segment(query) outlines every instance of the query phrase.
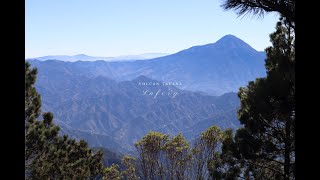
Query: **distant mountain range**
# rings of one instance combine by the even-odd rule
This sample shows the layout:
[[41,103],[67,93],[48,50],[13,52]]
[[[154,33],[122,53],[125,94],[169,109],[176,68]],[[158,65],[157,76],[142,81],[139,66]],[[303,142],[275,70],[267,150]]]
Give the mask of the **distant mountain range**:
[[199,46],[195,46],[171,55],[166,56],[143,61],[122,61],[110,62],[101,60],[92,62],[82,61],[73,62],[53,61],[43,61],[31,60],[34,65],[38,67],[40,71],[44,70],[44,74],[49,75],[49,73],[58,74],[68,73],[81,75],[91,77],[104,76],[118,81],[131,80],[143,75],[155,80],[164,81],[178,82],[183,85],[178,88],[194,91],[201,91],[213,95],[221,95],[228,92],[237,92],[239,88],[258,77],[264,77],[266,74],[264,63],[265,54],[256,50],[240,39],[232,35],[226,35],[215,43]]
[[101,57],[89,56],[84,54],[80,54],[72,56],[65,55],[45,56],[42,57],[28,58],[28,60],[38,60],[42,61],[49,60],[57,60],[69,62],[84,61],[95,61],[99,60],[110,61],[124,61],[141,60],[145,60],[160,57],[165,56],[170,54],[164,53],[144,53],[146,54],[135,55],[131,55],[112,57]]
[[[142,61],[117,61],[111,62],[100,60],[91,62],[86,61],[66,62],[59,60],[29,60],[31,65],[38,68],[38,75],[36,86],[42,97],[42,106],[44,111],[50,111],[54,113],[56,121],[62,128],[62,132],[77,138],[85,138],[92,147],[103,147],[121,152],[133,150],[133,143],[138,140],[151,130],[174,134],[181,132],[190,140],[212,125],[217,125],[223,128],[236,128],[240,125],[237,119],[236,113],[239,106],[239,100],[236,93],[240,87],[246,85],[257,77],[264,77],[266,73],[264,63],[265,54],[256,50],[240,39],[232,35],[226,35],[215,43],[192,47],[174,54]],[[161,83],[176,83],[168,86]]]

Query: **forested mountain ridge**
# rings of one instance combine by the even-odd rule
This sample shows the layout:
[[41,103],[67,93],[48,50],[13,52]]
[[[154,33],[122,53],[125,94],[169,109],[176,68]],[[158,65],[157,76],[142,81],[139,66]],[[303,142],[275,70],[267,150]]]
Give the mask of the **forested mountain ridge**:
[[[231,127],[234,128],[240,126],[236,117],[236,110],[239,105],[239,101],[235,93],[230,93],[217,97],[179,89],[174,86],[142,86],[138,83],[145,82],[159,82],[143,76],[141,76],[131,81],[126,81],[118,82],[102,76],[92,78],[88,78],[81,76],[64,76],[64,80],[48,77],[52,80],[47,81],[39,76],[37,87],[43,98],[43,110],[49,110],[55,113],[56,121],[62,128],[63,132],[69,134],[73,137],[84,138],[89,142],[89,145],[106,147],[109,144],[107,148],[120,150],[125,149],[132,150],[134,143],[150,130],[159,131],[165,133],[176,134],[180,132],[184,133],[188,139],[192,139],[208,127],[203,125],[210,125],[215,124],[225,128]],[[155,96],[156,91],[164,92],[164,95]],[[144,94],[146,90],[154,93],[154,95]],[[173,93],[178,93],[174,98]]]

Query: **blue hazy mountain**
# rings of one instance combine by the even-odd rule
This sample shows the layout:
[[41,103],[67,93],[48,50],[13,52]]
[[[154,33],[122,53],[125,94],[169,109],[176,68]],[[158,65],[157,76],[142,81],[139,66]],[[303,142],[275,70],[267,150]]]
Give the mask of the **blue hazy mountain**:
[[53,61],[38,61],[32,60],[31,63],[38,67],[40,71],[43,69],[45,73],[61,74],[66,72],[90,77],[104,76],[118,81],[131,80],[143,75],[156,80],[163,81],[170,81],[179,82],[183,85],[179,87],[188,90],[205,92],[212,95],[221,95],[230,92],[237,92],[240,86],[244,86],[250,81],[258,77],[264,77],[266,74],[264,64],[265,54],[254,49],[249,45],[240,39],[232,35],[226,35],[216,42],[211,44],[192,47],[174,54],[148,60],[144,61],[124,61],[109,62],[100,60],[91,62],[83,61],[71,62]]
[[164,53],[144,53],[146,54],[133,55],[129,55],[113,57],[104,57],[90,56],[83,54],[79,54],[71,56],[67,55],[61,55],[47,56],[31,58],[28,58],[28,60],[35,59],[42,61],[49,60],[58,60],[67,62],[86,61],[94,61],[98,60],[111,61],[124,61],[139,60],[143,60],[155,58],[165,56],[170,54]]
[[185,89],[196,91],[202,91],[216,95],[220,95],[229,92],[237,92],[239,87],[244,86],[251,80],[255,80],[256,77],[265,77],[265,71],[264,62],[265,56],[264,52],[258,52],[249,45],[240,39],[232,35],[226,35],[215,43],[200,46],[196,46],[179,52],[175,54],[158,58],[145,62],[138,74],[142,74],[151,78],[163,81],[177,81],[182,83]]

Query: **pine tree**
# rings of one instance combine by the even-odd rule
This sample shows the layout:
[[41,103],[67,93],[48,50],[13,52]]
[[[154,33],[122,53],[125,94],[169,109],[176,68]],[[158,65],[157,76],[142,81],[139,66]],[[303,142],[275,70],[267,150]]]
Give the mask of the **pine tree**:
[[285,18],[282,18],[276,27],[276,31],[270,35],[272,46],[266,49],[267,59],[266,57],[267,78],[259,78],[252,82],[246,87],[240,88],[238,95],[240,98],[241,106],[238,112],[239,119],[244,128],[238,130],[235,136],[234,144],[229,147],[233,147],[234,154],[238,154],[237,156],[239,160],[243,160],[243,163],[247,170],[246,175],[261,179],[294,179],[295,161],[295,69],[295,60],[294,31],[292,27]]
[[26,179],[84,179],[96,177],[102,173],[102,153],[99,151],[95,153],[88,147],[86,142],[82,140],[78,141],[68,138],[68,136],[59,136],[59,127],[53,123],[53,114],[49,112],[43,114],[43,119],[41,120],[36,119],[40,116],[41,110],[41,97],[37,92],[34,86],[36,81],[37,70],[35,68],[31,69],[30,64],[26,61],[25,78],[25,138],[25,158]]
[[281,18],[276,27],[276,31],[270,35],[272,46],[266,49],[267,59],[266,58],[267,77],[258,79],[254,82],[249,82],[248,86],[240,89],[238,95],[241,101],[241,107],[238,112],[239,118],[244,127],[238,130],[234,138],[230,138],[224,145],[224,151],[238,160],[242,165],[243,175],[247,178],[252,176],[258,179],[294,179],[295,159],[295,69],[294,71],[295,62],[295,0],[250,0],[246,1],[238,0],[226,0],[222,6],[226,10],[232,9],[236,10],[238,15],[250,13],[262,15],[267,12],[275,11],[279,13]]
[[52,122],[53,117],[52,113],[43,113],[43,121],[37,120],[41,112],[41,96],[37,92],[34,86],[36,81],[37,71],[35,68],[31,69],[30,65],[27,61],[25,64],[25,125],[25,158],[26,174],[30,173],[30,167],[33,160],[37,158],[44,150],[48,145],[54,141],[58,134],[59,127],[54,125]]
[[39,117],[39,116],[41,112],[41,98],[39,94],[37,92],[34,86],[34,85],[36,81],[37,69],[33,68],[32,70],[30,67],[30,65],[27,61],[25,64],[25,122],[27,123],[34,120]]

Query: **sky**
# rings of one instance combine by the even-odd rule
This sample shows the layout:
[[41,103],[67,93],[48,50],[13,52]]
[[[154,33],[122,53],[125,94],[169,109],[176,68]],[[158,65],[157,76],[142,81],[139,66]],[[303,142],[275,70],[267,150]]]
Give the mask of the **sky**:
[[193,46],[207,44],[215,42],[225,35],[230,34],[234,35],[243,40],[257,50],[262,51],[271,44],[269,40],[269,34],[275,30],[275,26],[279,16],[275,13],[269,13],[263,17],[259,17],[250,15],[238,17],[233,10],[226,11],[220,6],[224,0],[45,0],[27,0],[25,10],[25,54],[26,58],[38,57],[49,55],[69,55],[84,54],[92,56],[98,56],[109,57],[125,55],[132,55],[148,53],[174,53]]

